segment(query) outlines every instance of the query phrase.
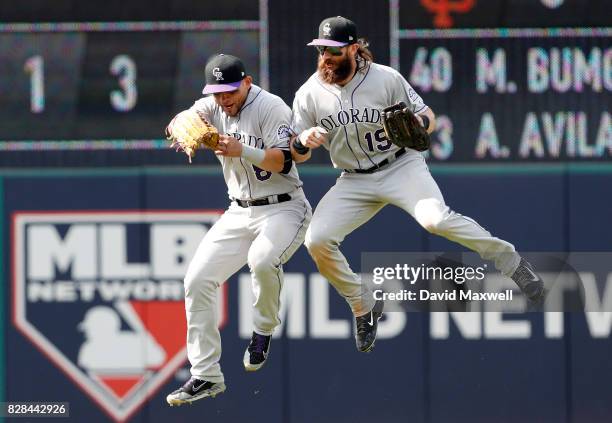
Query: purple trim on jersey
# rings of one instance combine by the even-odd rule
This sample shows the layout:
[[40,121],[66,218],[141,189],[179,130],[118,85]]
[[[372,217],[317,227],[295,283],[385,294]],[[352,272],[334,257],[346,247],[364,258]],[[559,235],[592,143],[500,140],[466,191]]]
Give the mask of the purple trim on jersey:
[[[345,126],[343,124],[343,128],[347,145],[349,149],[353,155],[354,156],[360,170],[362,168],[359,160],[352,148],[349,140],[348,133]],[[333,92],[327,88],[321,80],[317,77],[314,80],[324,89],[334,96],[337,100],[339,102],[340,110],[343,110],[342,102],[340,97],[339,97]],[[330,148],[331,146],[331,139],[330,141]]]
[[424,106],[420,109],[419,110],[414,112],[416,114],[418,114],[425,110],[429,108],[428,106],[424,104]]
[[320,46],[339,47],[343,47],[348,45],[348,43],[342,42],[326,39],[313,39],[310,43],[306,44],[309,46]]
[[[371,157],[368,153],[363,147],[361,143],[361,140],[357,123],[353,122],[357,134],[357,138],[358,144],[363,152],[374,167],[375,166],[378,165],[373,161]],[[368,66],[365,75],[363,75],[362,81],[359,82],[353,90],[351,94],[351,108],[354,108],[354,95],[356,91],[365,80],[368,75],[370,70],[370,66]],[[375,152],[372,153],[376,154]]]
[[243,161],[242,157],[238,157],[241,165],[245,171],[246,178],[247,180],[247,184],[249,192],[249,198],[253,200],[253,196],[250,183],[249,173]]
[[223,92],[234,91],[240,87],[242,81],[232,83],[224,84],[208,84],[203,88],[202,94],[211,94]]
[[[245,103],[238,112],[238,118],[237,123],[239,123],[241,118],[241,114],[244,109],[245,109],[254,102],[257,98],[263,91],[263,89],[259,87],[256,87],[260,89],[254,97],[248,102],[245,101]],[[249,89],[249,93],[247,95],[247,99],[248,101],[248,97],[251,93],[251,89]]]

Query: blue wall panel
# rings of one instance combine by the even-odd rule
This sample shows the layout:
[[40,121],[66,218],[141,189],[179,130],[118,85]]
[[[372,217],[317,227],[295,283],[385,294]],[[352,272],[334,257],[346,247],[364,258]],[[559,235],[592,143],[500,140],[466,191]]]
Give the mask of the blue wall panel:
[[[504,315],[505,320],[527,320],[531,331],[526,339],[492,339],[484,329],[478,339],[465,339],[452,320],[448,339],[430,336],[431,316],[413,312],[396,318],[405,318],[397,333],[387,339],[380,337],[372,354],[361,354],[355,351],[350,311],[346,303],[329,286],[329,307],[322,305],[332,319],[344,320],[351,328],[350,334],[329,339],[312,336],[310,308],[311,277],[317,271],[303,246],[285,267],[285,272],[305,276],[305,337],[286,336],[273,341],[270,360],[260,372],[248,375],[242,368],[242,355],[249,340],[239,337],[239,292],[237,275],[227,281],[228,319],[222,330],[223,348],[222,364],[229,390],[214,400],[207,400],[190,407],[170,409],[164,402],[165,394],[179,386],[189,366],[182,364],[129,419],[135,422],[159,422],[204,420],[212,422],[244,422],[263,412],[268,422],[359,422],[363,421],[400,422],[514,422],[607,421],[612,412],[609,402],[612,346],[608,332],[598,339],[591,333],[583,314],[566,314],[563,338],[546,337],[542,315]],[[569,240],[574,250],[606,250],[612,235],[604,224],[612,206],[612,196],[604,195],[611,181],[609,174],[522,174],[438,173],[433,171],[449,205],[526,251],[564,251]],[[14,211],[163,210],[223,210],[228,204],[225,185],[216,170],[161,172],[147,169],[105,174],[48,172],[43,175],[13,175],[4,179],[4,232],[9,235]],[[109,421],[110,417],[84,391],[17,329],[12,319],[5,319],[6,399],[70,401],[72,416],[80,421]],[[358,271],[362,251],[451,250],[449,242],[426,234],[404,211],[388,206],[369,222],[346,238],[342,248],[354,269]],[[68,303],[60,313],[51,305],[39,304],[29,317],[73,362],[84,337],[72,327],[74,311]],[[314,207],[334,182],[337,174],[302,171],[306,193]],[[15,250],[10,237],[4,237],[4,262],[8,264],[5,306],[7,318],[13,315],[12,261]],[[149,240],[136,230],[127,253],[130,260],[145,261],[150,257],[141,251]],[[90,306],[83,302],[81,313]],[[33,380],[39,389],[31,390]]]
[[[475,220],[493,235],[511,243],[520,251],[563,251],[565,247],[565,236],[566,220],[563,176],[555,175],[515,175],[488,173],[473,175],[465,175],[443,174],[438,176],[433,172],[447,203],[451,209]],[[432,251],[458,249],[463,248],[438,237],[430,236],[430,247]]]
[[525,320],[531,325],[531,335],[528,340],[497,340],[486,335],[484,314],[481,317],[483,334],[477,339],[464,340],[455,328],[448,339],[430,341],[430,372],[431,408],[430,413],[432,422],[560,422],[565,420],[565,352],[563,340],[548,340],[543,337],[540,314],[526,315],[505,315],[504,320]]
[[612,212],[612,173],[597,174],[569,174],[568,179],[568,186],[571,224],[569,225],[570,243],[570,251],[612,251],[612,227],[609,223]]
[[571,399],[570,406],[572,421],[593,423],[608,422],[612,415],[612,410],[609,400],[612,396],[612,386],[610,382],[612,378],[612,339],[609,331],[594,337],[589,326],[585,315],[577,313],[566,313],[570,335],[569,340],[570,344],[569,355],[568,377],[571,382],[569,394]]

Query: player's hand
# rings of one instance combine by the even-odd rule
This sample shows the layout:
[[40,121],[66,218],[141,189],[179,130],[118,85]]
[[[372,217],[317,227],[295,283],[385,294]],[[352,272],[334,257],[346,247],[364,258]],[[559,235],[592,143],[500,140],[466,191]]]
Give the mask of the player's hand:
[[224,135],[219,135],[219,141],[216,149],[215,154],[219,156],[232,157],[240,157],[242,152],[242,143],[235,138],[230,136]]
[[299,142],[305,146],[314,149],[319,147],[326,142],[327,138],[328,131],[326,129],[317,126],[304,130],[298,137]]

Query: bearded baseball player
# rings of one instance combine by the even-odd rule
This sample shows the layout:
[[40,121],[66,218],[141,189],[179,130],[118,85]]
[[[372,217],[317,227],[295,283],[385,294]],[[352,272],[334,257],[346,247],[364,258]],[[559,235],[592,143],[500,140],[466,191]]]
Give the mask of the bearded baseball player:
[[[205,235],[188,267],[184,281],[187,324],[187,350],[191,368],[191,378],[181,387],[167,396],[169,405],[179,405],[207,397],[213,397],[225,390],[224,377],[220,367],[221,345],[216,304],[217,288],[247,263],[251,272],[254,297],[254,332],[244,355],[243,364],[246,371],[256,371],[263,366],[270,352],[271,335],[280,322],[279,318],[280,296],[283,280],[283,265],[294,253],[302,243],[312,214],[310,206],[303,193],[298,173],[292,161],[289,143],[292,133],[290,129],[291,110],[280,98],[267,92],[253,83],[240,59],[230,55],[218,54],[209,59],[205,68],[206,84],[202,93],[209,95],[197,101],[190,109],[176,116],[167,128],[168,136],[180,145],[188,133],[195,131],[198,118],[219,129],[218,144],[213,148],[221,163],[231,203],[228,209]],[[195,152],[183,146],[190,159]],[[190,113],[193,119],[186,120],[181,117]]]
[[356,343],[358,351],[367,352],[373,348],[376,337],[378,319],[382,316],[383,302],[375,300],[366,286],[362,286],[359,276],[351,270],[339,246],[346,236],[365,223],[389,203],[402,208],[430,233],[437,234],[479,253],[482,258],[493,261],[500,272],[512,278],[530,300],[537,301],[543,294],[543,284],[528,262],[521,258],[512,244],[493,236],[472,219],[455,212],[448,207],[420,152],[428,147],[429,135],[435,128],[435,115],[399,72],[389,67],[375,63],[364,39],[358,39],[356,25],[350,20],[340,16],[325,19],[320,24],[318,37],[307,45],[315,47],[318,53],[318,69],[297,91],[294,99],[292,128],[299,135],[293,139],[291,146],[296,163],[308,160],[311,150],[322,146],[329,151],[334,167],[344,170],[336,183],[319,202],[306,235],[306,245],[320,272],[348,302],[356,319]]

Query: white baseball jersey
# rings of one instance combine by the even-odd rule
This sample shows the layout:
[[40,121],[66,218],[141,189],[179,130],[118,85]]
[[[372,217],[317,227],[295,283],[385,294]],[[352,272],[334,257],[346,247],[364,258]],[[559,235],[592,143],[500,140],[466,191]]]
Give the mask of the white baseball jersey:
[[[493,236],[473,220],[451,210],[445,203],[442,193],[431,175],[422,155],[415,150],[407,149],[407,153],[370,173],[343,172],[332,187],[318,204],[306,235],[305,243],[320,272],[347,301],[356,317],[363,315],[373,308],[375,300],[366,284],[362,284],[359,275],[352,271],[346,259],[338,247],[349,234],[369,220],[388,204],[402,208],[431,233],[437,234],[478,252],[483,258],[494,260],[496,268],[509,276],[521,261],[512,244]],[[398,72],[389,67],[373,63],[360,72],[344,87],[323,83],[315,73],[297,92],[294,102],[293,129],[300,132],[316,125],[325,128],[331,133],[325,146],[329,151],[335,167],[346,169],[368,169],[395,155],[399,148],[386,139],[381,123],[381,110],[402,100],[416,113],[424,112],[427,108],[422,99]]]
[[[326,129],[330,134],[324,147],[329,150],[334,167],[344,169],[367,169],[376,165],[399,149],[386,138],[381,121],[381,110],[403,100],[416,114],[425,111],[427,107],[421,98],[399,72],[387,66],[371,63],[365,69],[358,71],[351,81],[343,87],[323,82],[316,72],[304,83],[296,93],[293,105],[293,115],[292,128],[298,133],[312,127],[319,126]],[[407,150],[413,154],[420,154],[414,150]]]
[[[295,165],[285,174],[265,171],[239,157],[218,157],[221,163],[230,198],[248,200],[291,192],[291,200],[267,205],[243,207],[233,201],[222,216],[205,235],[189,265],[185,278],[185,300],[187,323],[187,353],[193,377],[219,384],[225,380],[220,365],[221,351],[221,339],[218,327],[217,302],[217,288],[247,264],[251,273],[253,294],[253,330],[264,336],[271,335],[280,322],[279,310],[281,293],[284,277],[283,266],[303,243],[312,214],[311,207],[304,195]],[[220,132],[234,137],[244,144],[258,148],[279,148],[289,151],[291,110],[282,100],[252,84],[246,100],[236,117],[229,117],[211,96],[197,100],[192,107],[203,114]]]
[[[212,95],[196,101],[192,108],[202,112],[210,123],[214,125],[220,132],[236,138],[244,144],[261,149],[270,148],[277,148],[289,150],[289,144],[292,133],[290,127],[291,111],[281,98],[266,91],[257,86],[252,84],[246,100],[238,114],[233,117],[228,116],[216,103]],[[240,157],[229,157],[217,156],[221,163],[230,198],[245,200],[256,199],[273,195],[291,192],[302,185],[295,164],[287,174],[265,171]]]

